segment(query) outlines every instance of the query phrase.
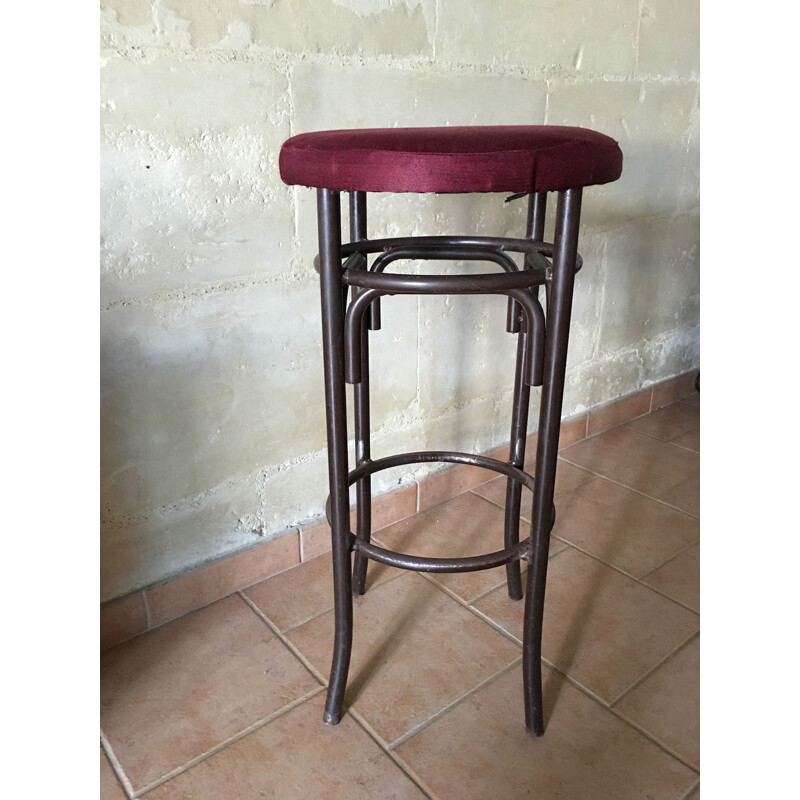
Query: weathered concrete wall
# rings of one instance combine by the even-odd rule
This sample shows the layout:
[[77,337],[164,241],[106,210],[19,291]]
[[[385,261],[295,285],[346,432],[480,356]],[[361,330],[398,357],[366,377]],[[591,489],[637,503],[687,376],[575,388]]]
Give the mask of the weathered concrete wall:
[[[291,134],[328,127],[538,123],[586,125],[618,138],[625,153],[624,175],[617,184],[586,190],[581,248],[587,262],[578,279],[565,416],[698,366],[699,358],[698,0],[370,0],[102,0],[102,599],[111,599],[320,516],[326,490],[318,299],[312,261],[316,248],[314,193],[283,186],[276,171],[279,146]],[[487,450],[507,440],[514,341],[504,330],[504,302],[497,298],[435,298],[394,298],[384,303],[384,329],[371,339],[375,360],[373,424],[375,456],[410,447]],[[503,197],[376,197],[369,204],[371,234],[470,232],[520,235],[525,225],[523,203],[503,204]],[[421,472],[383,476],[379,488],[420,477]]]

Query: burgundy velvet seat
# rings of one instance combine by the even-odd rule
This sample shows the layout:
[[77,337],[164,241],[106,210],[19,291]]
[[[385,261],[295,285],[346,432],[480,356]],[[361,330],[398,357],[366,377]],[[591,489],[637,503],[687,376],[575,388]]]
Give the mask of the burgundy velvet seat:
[[578,127],[554,126],[481,126],[342,130],[305,133],[289,138],[281,148],[279,165],[282,179],[287,184],[340,190],[374,192],[425,192],[448,193],[471,192],[533,192],[556,191],[611,182],[621,176],[622,154],[615,140],[600,133]]

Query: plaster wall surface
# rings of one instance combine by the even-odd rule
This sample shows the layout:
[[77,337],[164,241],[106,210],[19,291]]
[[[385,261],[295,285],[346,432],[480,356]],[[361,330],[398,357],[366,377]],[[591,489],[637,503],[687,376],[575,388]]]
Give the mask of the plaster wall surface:
[[[105,0],[101,1],[102,599],[107,601],[320,518],[327,490],[318,292],[313,260],[317,248],[314,191],[283,186],[276,167],[280,144],[294,133],[332,127],[483,124],[564,124],[589,126],[619,139],[626,159],[619,182],[586,190],[580,248],[586,263],[577,280],[564,416],[577,413],[699,366],[699,63],[698,0],[218,0]],[[373,335],[373,456],[417,448],[488,450],[507,441],[515,344],[504,328],[504,302],[497,298],[404,298],[384,301],[382,332]],[[369,198],[369,234],[472,233],[523,235],[524,203],[504,204],[504,196],[373,196]],[[375,479],[377,491],[422,478],[428,468],[392,471]]]

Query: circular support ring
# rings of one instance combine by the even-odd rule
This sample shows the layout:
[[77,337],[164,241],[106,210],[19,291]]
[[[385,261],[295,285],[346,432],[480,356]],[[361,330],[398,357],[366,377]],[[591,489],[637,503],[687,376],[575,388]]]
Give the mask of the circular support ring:
[[[519,560],[528,560],[529,539],[502,550],[470,557],[448,558],[432,558],[399,553],[379,547],[356,538],[351,531],[350,538],[351,550],[361,553],[370,559],[408,570],[441,573],[478,571],[488,569]],[[366,462],[348,474],[348,484],[352,485],[362,478],[388,468],[416,463],[446,462],[476,466],[498,472],[520,483],[533,492],[534,477],[511,464],[484,456],[450,451],[423,451],[395,455]],[[326,516],[330,525],[330,497],[326,502]],[[555,507],[552,508],[551,528],[555,521]]]

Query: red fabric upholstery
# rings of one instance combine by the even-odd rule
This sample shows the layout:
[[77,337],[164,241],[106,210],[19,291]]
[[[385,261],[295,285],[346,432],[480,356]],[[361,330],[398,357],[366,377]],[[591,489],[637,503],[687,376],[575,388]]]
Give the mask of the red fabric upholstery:
[[518,192],[551,191],[611,182],[621,176],[622,154],[616,141],[600,133],[577,127],[545,126],[485,126],[341,130],[305,133],[289,138],[281,148],[279,164],[281,177],[285,183],[340,190],[378,192]]

